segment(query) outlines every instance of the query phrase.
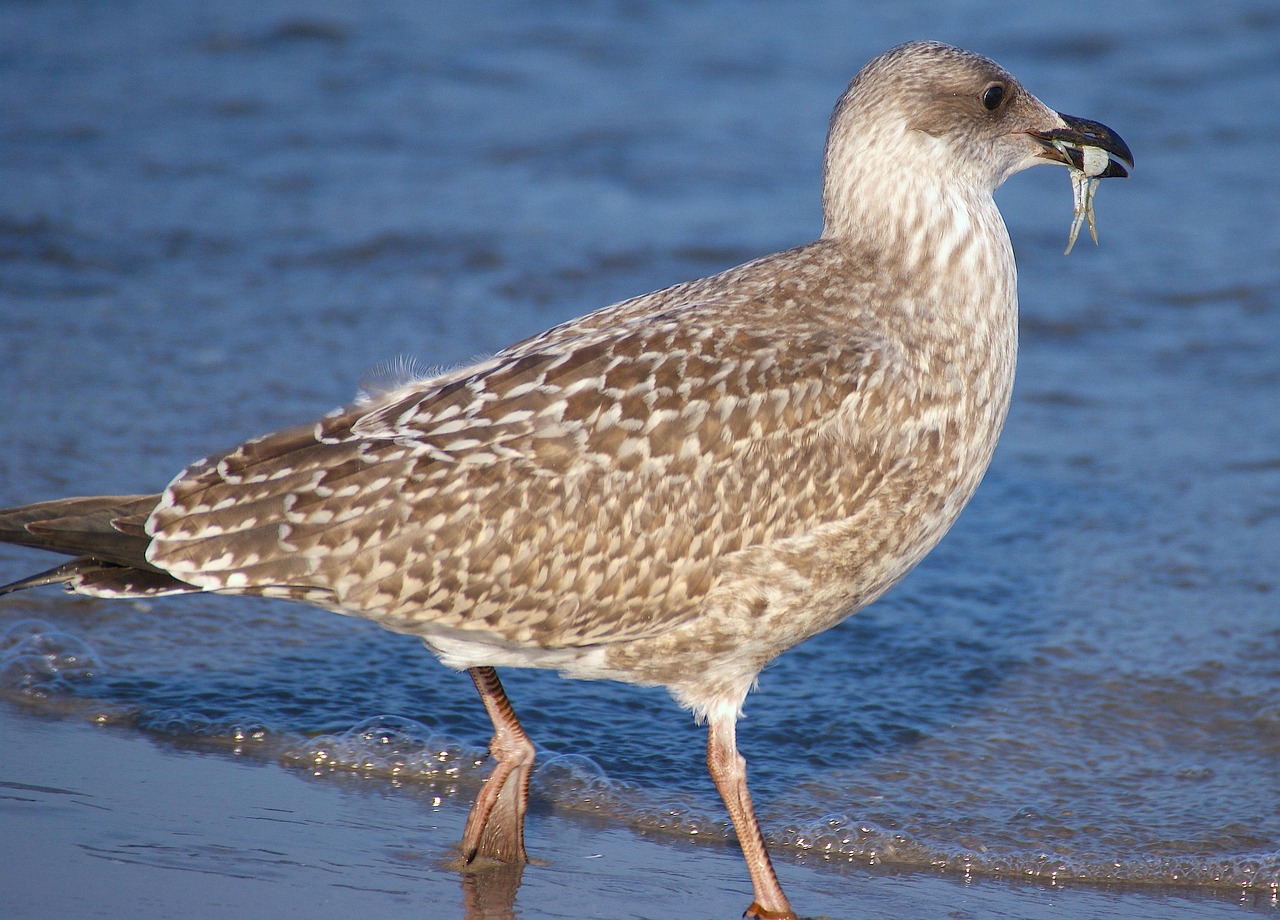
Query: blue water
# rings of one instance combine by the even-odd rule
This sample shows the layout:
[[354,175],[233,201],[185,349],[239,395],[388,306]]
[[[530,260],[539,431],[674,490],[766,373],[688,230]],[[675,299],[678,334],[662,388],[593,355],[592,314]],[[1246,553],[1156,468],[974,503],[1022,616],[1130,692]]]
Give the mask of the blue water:
[[[888,598],[768,669],[739,732],[762,819],[777,850],[825,858],[998,874],[1228,887],[1270,904],[1280,883],[1280,197],[1273,163],[1280,136],[1280,12],[1270,0],[1202,4],[1078,2],[1020,10],[985,2],[935,3],[675,3],[473,4],[224,2],[213,6],[0,2],[0,506],[72,494],[151,492],[192,459],[349,401],[362,377],[397,355],[440,366],[470,359],[591,308],[811,239],[818,231],[819,160],[829,107],[860,64],[907,38],[936,37],[995,56],[1052,107],[1104,121],[1125,135],[1139,161],[1131,181],[1104,183],[1097,200],[1101,244],[1061,256],[1072,209],[1066,173],[1045,168],[1015,177],[998,196],[1020,259],[1023,318],[1019,385],[1006,433],[984,486],[944,544]],[[43,591],[0,602],[0,691],[12,706],[97,719],[324,774],[359,769],[402,781],[458,781],[459,796],[472,795],[489,726],[467,679],[440,668],[415,640],[300,606],[219,598],[112,604]],[[703,770],[703,733],[662,693],[524,671],[503,678],[544,759],[537,796],[675,834],[719,833],[724,815]],[[27,551],[0,547],[0,581],[51,563]]]

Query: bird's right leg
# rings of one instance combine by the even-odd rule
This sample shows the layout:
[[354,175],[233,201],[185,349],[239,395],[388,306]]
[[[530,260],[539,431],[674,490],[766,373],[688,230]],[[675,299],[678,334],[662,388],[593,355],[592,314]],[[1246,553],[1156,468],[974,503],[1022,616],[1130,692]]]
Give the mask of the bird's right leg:
[[755,899],[743,916],[762,920],[797,920],[782,890],[770,860],[746,783],[746,764],[736,747],[736,714],[713,713],[708,720],[707,766],[710,774],[727,808],[738,838],[752,881]]
[[506,862],[527,862],[523,836],[523,822],[527,806],[529,777],[535,756],[535,748],[521,726],[493,668],[476,666],[468,671],[478,690],[495,729],[489,750],[495,764],[470,811],[461,844],[464,862],[471,863],[479,856]]

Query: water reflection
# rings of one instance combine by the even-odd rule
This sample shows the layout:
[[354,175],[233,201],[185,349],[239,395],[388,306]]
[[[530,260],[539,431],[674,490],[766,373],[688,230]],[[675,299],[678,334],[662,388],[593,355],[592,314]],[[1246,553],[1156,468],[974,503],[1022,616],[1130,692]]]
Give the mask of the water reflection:
[[466,920],[512,920],[516,917],[515,902],[525,868],[523,863],[500,863],[491,861],[484,865],[474,864],[462,871],[463,910]]

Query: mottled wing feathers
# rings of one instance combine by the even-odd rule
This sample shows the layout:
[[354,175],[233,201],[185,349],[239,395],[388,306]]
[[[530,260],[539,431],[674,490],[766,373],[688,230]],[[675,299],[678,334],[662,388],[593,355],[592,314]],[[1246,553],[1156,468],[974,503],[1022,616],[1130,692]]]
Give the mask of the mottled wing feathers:
[[[695,614],[726,556],[748,546],[796,534],[848,510],[840,507],[861,462],[832,436],[832,425],[856,426],[849,398],[886,358],[876,344],[839,339],[822,324],[792,323],[781,340],[774,317],[755,324],[751,314],[680,303],[674,312],[641,322],[583,323],[580,336],[561,331],[517,345],[487,362],[337,413],[315,426],[266,436],[190,469],[170,486],[148,524],[151,563],[202,588],[293,596],[368,617],[398,631],[421,632],[431,627],[478,631],[508,642],[554,648],[649,635]],[[779,308],[766,291],[762,312]]]

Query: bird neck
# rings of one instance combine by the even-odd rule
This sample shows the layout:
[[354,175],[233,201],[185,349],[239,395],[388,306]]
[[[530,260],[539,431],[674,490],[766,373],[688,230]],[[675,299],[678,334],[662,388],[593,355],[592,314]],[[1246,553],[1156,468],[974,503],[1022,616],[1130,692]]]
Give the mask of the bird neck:
[[1016,267],[1007,229],[989,191],[976,189],[971,185],[937,180],[934,174],[922,177],[902,174],[867,178],[864,182],[827,183],[823,239],[840,242],[877,266],[880,274],[897,292],[912,293],[926,304],[945,292],[945,301],[970,303],[977,309],[989,310],[998,303],[1016,309]]
[[996,184],[989,171],[956,153],[947,143],[898,121],[842,116],[843,101],[833,118],[824,160],[823,195],[824,220],[823,239],[842,240],[866,255],[883,255],[918,279],[951,272],[962,262],[984,263],[982,267],[1003,277],[1014,273],[1012,249],[1006,228],[992,198]]
[[857,157],[843,157],[838,161],[854,168],[828,172],[824,193],[824,239],[848,247],[876,278],[881,289],[890,294],[897,320],[909,323],[916,341],[930,341],[943,350],[934,357],[960,368],[972,384],[971,400],[982,409],[980,427],[989,432],[991,445],[1003,421],[1016,362],[1017,332],[1016,266],[1007,230],[992,196],[993,189],[970,177],[912,160],[909,153],[898,158],[879,158],[876,171],[857,169]]

